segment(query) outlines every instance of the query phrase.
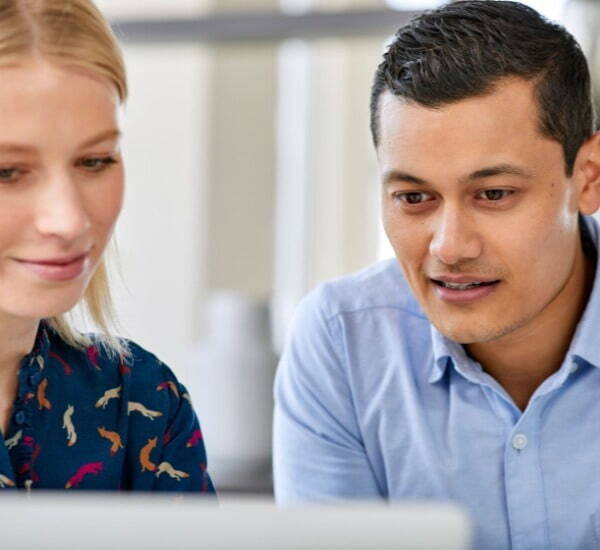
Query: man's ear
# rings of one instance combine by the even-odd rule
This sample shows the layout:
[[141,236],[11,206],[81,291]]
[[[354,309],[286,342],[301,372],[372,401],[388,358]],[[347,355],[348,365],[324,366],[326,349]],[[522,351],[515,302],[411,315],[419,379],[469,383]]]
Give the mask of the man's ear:
[[578,203],[580,212],[585,215],[590,215],[595,213],[600,207],[600,132],[597,132],[583,144],[578,153],[575,165],[574,179],[579,186],[579,199]]

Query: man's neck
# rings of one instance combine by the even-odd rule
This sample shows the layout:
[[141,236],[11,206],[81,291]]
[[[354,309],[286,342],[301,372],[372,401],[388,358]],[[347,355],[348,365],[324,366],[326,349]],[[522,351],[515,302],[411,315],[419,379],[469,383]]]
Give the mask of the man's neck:
[[586,306],[593,284],[595,269],[595,260],[585,256],[579,248],[572,275],[560,295],[547,306],[540,316],[526,326],[496,341],[480,344],[472,344],[465,346],[469,355],[479,362],[485,370],[501,384],[520,409],[524,410],[532,395],[542,382],[559,369],[569,348],[574,332]]

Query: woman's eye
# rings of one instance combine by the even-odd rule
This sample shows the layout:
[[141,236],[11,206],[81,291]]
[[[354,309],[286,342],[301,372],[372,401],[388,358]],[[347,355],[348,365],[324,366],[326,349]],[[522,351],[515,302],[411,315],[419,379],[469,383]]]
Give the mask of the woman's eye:
[[488,201],[498,201],[503,199],[512,194],[512,191],[499,189],[489,189],[481,192],[479,196]]
[[430,199],[430,195],[420,192],[405,192],[403,193],[394,193],[393,197],[397,200],[409,205],[418,205]]
[[80,166],[81,166],[89,171],[96,172],[100,171],[117,162],[114,158],[110,157],[103,157],[99,158],[90,158],[84,159],[79,162]]
[[0,182],[5,182],[3,183],[11,182],[17,179],[19,172],[18,168],[6,167],[0,167]]

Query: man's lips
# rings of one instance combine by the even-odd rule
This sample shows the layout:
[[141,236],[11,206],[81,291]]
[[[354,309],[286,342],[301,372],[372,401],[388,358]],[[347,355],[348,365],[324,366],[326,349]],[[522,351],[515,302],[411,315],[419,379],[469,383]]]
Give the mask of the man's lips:
[[453,275],[451,276],[443,275],[430,278],[438,297],[444,302],[457,304],[464,303],[470,303],[487,296],[494,292],[501,283],[502,280],[474,275]]
[[492,283],[498,281],[499,279],[493,277],[477,275],[467,275],[463,274],[461,275],[434,275],[429,277],[432,281],[437,282],[455,284],[482,283]]

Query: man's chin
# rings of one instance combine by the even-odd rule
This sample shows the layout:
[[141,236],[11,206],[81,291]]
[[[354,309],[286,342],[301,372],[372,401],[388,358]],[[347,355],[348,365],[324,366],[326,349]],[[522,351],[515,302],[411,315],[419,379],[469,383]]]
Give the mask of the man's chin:
[[479,325],[475,327],[455,326],[444,323],[432,322],[436,329],[447,338],[457,343],[464,345],[488,343],[498,339],[505,335],[511,329],[504,329],[500,327],[487,327]]

